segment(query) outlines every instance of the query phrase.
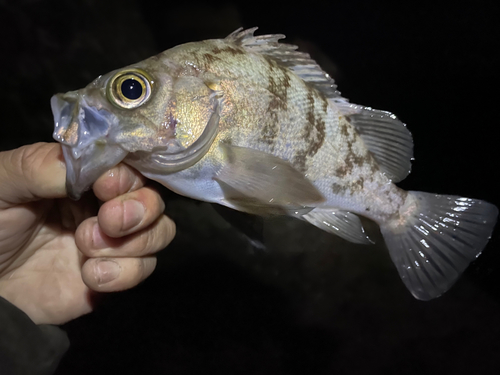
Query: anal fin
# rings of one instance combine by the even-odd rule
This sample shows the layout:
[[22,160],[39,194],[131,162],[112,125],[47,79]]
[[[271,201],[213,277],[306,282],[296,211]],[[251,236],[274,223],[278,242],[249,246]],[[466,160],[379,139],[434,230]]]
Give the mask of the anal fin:
[[360,220],[358,216],[347,211],[327,208],[317,208],[312,211],[304,215],[303,218],[310,223],[323,230],[336,235],[350,242],[361,244],[374,244],[365,233]]

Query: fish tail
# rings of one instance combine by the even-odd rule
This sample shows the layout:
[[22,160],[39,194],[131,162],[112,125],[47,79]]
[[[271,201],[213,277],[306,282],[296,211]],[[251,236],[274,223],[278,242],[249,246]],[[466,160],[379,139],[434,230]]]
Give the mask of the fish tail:
[[456,196],[431,194],[422,192],[410,191],[405,202],[400,209],[398,217],[381,225],[381,230],[391,257],[404,283],[416,299],[427,300],[438,297],[450,288],[472,261],[478,257],[490,238],[498,215],[497,207],[484,201]]

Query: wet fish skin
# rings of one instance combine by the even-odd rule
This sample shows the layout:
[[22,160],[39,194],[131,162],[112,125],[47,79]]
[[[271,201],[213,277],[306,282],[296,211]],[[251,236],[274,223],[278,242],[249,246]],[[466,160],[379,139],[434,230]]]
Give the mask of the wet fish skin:
[[[400,190],[394,183],[405,178],[410,171],[413,148],[411,135],[404,124],[390,113],[350,103],[340,95],[333,80],[306,54],[296,51],[296,47],[277,42],[283,35],[253,36],[255,29],[239,29],[226,38],[189,43],[175,47],[141,62],[109,73],[98,78],[84,89],[54,96],[52,102],[55,121],[54,138],[62,143],[68,169],[67,184],[69,193],[76,199],[106,170],[122,161],[134,167],[144,175],[185,196],[222,205],[249,213],[292,215],[355,243],[370,243],[356,214],[366,216],[379,224],[392,258],[405,284],[416,298],[425,300],[437,297],[449,289],[469,263],[478,256],[486,244],[495,224],[498,212],[495,206],[481,200]],[[139,99],[123,98],[130,80],[140,82],[142,89]]]

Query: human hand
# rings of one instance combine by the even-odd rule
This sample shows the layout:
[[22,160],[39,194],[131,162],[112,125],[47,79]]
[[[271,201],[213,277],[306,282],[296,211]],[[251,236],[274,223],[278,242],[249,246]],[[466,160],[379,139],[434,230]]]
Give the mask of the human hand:
[[[154,253],[168,245],[175,235],[175,224],[163,214],[164,204],[157,191],[145,185],[145,178],[129,166],[121,164],[99,178],[93,185],[94,196],[88,193],[82,200],[75,202],[66,198],[65,181],[65,168],[60,145],[55,143],[39,143],[0,153],[0,295],[21,309],[37,324],[60,324],[92,311],[91,291],[104,292],[119,291],[135,286],[151,274],[156,264]],[[99,210],[96,197],[104,202]]]

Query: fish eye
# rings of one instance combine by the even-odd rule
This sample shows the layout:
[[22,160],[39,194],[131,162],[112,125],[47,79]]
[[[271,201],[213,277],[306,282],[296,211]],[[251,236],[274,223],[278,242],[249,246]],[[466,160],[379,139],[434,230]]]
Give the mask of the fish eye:
[[150,98],[152,87],[152,81],[146,72],[139,69],[129,69],[117,73],[109,80],[107,87],[107,95],[109,100],[115,105],[121,108],[130,109],[137,108],[146,102]]

